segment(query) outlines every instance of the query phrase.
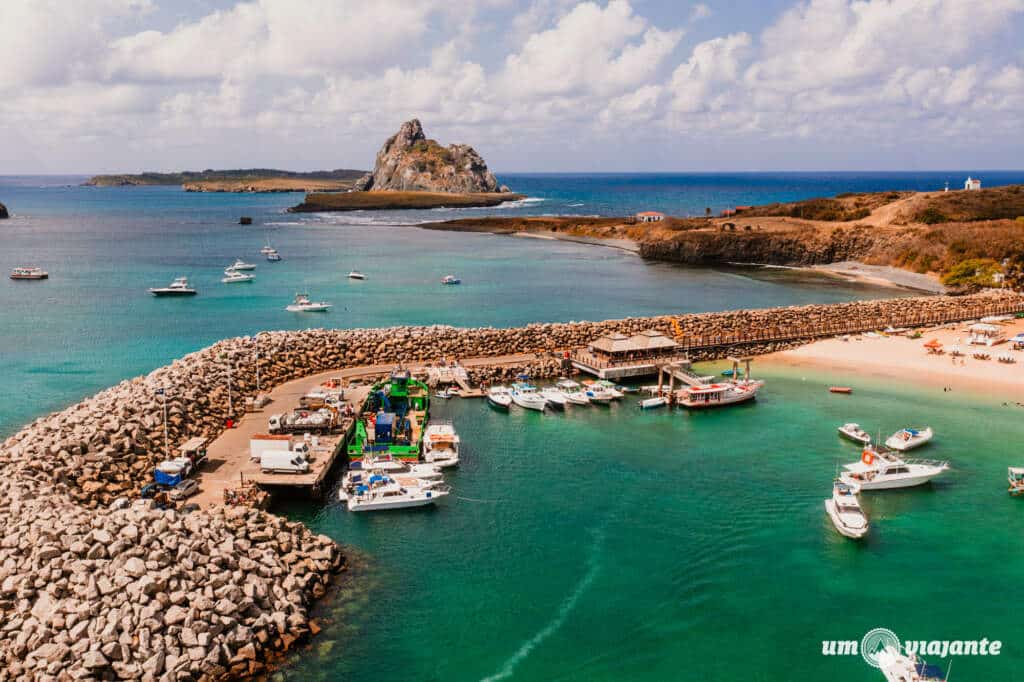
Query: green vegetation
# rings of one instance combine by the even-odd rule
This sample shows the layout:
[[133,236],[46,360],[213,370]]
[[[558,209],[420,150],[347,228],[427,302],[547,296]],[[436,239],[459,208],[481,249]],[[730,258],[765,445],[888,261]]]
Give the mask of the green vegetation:
[[1002,271],[999,264],[993,259],[981,258],[972,258],[961,261],[949,269],[942,277],[943,284],[950,287],[978,287],[991,286],[995,283],[994,276]]
[[403,191],[366,191],[368,192],[308,193],[303,203],[288,209],[295,212],[409,209],[426,209],[442,207],[481,207],[496,206],[502,203],[523,199],[524,195],[509,193],[459,193]]
[[347,169],[338,169],[327,171],[297,172],[272,169],[253,168],[245,169],[186,171],[171,173],[146,172],[139,174],[97,175],[82,184],[89,186],[169,185],[181,185],[189,183],[219,181],[236,181],[240,182],[282,178],[316,180],[356,180],[362,175],[363,171]]
[[1024,214],[1024,186],[1013,185],[973,191],[959,191],[939,193],[930,197],[926,201],[911,217],[912,222],[931,224],[958,222],[969,222],[1017,219]]
[[910,195],[901,191],[883,193],[846,193],[838,195],[834,198],[817,198],[794,202],[773,204],[745,209],[740,213],[745,217],[789,217],[810,220],[834,222],[850,222],[864,219],[869,216],[874,209]]

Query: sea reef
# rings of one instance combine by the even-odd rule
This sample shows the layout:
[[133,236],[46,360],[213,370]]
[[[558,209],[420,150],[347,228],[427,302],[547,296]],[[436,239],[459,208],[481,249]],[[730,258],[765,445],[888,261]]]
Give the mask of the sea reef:
[[444,208],[490,207],[524,198],[523,195],[511,193],[468,193],[384,191],[325,193],[308,193],[302,203],[288,209],[291,212],[314,212],[337,211],[421,209]]
[[[167,397],[168,431],[171,449],[193,435],[218,436],[228,415],[227,380],[229,366],[235,405],[254,393],[257,361],[263,390],[313,373],[355,366],[524,353],[537,355],[523,367],[537,376],[555,376],[562,371],[561,355],[610,332],[635,333],[652,327],[686,340],[701,339],[714,343],[692,353],[697,360],[738,352],[761,353],[791,347],[811,339],[815,330],[873,328],[909,320],[969,319],[995,310],[1024,311],[1024,296],[1001,291],[962,297],[931,297],[587,322],[533,324],[518,328],[399,327],[379,329],[281,331],[260,333],[258,360],[250,337],[223,340],[143,376],[130,379],[59,412],[38,419],[0,444],[0,648],[0,678],[212,679],[263,674],[268,659],[318,630],[309,611],[344,565],[341,550],[332,540],[272,514],[242,507],[187,512],[157,510],[147,500],[131,502],[164,452],[161,389]],[[473,380],[506,378],[513,368],[474,368]],[[776,337],[751,340],[751,333],[775,330]]]
[[0,219],[5,219],[9,218],[9,214],[6,206],[2,203],[0,203]]

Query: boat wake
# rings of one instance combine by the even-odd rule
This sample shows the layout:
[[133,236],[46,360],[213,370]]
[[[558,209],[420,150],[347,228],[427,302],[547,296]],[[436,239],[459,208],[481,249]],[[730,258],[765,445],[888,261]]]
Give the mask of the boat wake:
[[590,586],[598,573],[600,566],[597,560],[603,543],[603,530],[595,533],[595,538],[590,556],[587,562],[587,571],[572,591],[561,604],[554,618],[542,629],[523,643],[515,653],[507,660],[499,671],[487,677],[483,678],[481,682],[494,682],[510,678],[513,674],[517,666],[531,654],[533,650],[558,631],[564,624],[580,599]]

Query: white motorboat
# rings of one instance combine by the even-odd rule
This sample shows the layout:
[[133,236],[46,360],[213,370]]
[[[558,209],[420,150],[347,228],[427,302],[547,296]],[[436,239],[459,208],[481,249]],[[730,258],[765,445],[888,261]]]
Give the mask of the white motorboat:
[[427,506],[450,494],[450,488],[444,484],[424,482],[417,478],[381,476],[379,480],[372,480],[376,477],[372,475],[367,483],[358,485],[347,495],[347,509],[353,512],[388,510]]
[[556,385],[569,402],[578,405],[589,405],[590,399],[579,383],[569,379],[561,379]]
[[365,280],[366,276],[362,273],[357,271],[351,271],[348,275],[348,279],[361,280]]
[[886,439],[885,445],[891,449],[903,452],[919,447],[927,443],[932,439],[934,434],[931,427],[927,427],[922,429],[910,428],[906,428],[902,429]]
[[10,279],[15,280],[42,280],[48,278],[48,272],[45,271],[38,267],[32,266],[25,267],[17,267],[13,269],[10,275]]
[[556,409],[560,409],[564,410],[569,401],[567,396],[557,387],[546,387],[539,390],[539,394],[546,400],[548,405]]
[[273,262],[277,262],[282,260],[282,258],[276,249],[272,249],[265,254],[268,261]]
[[734,382],[703,384],[699,386],[693,386],[682,390],[679,404],[692,409],[696,409],[729,405],[754,400],[763,382],[758,380],[744,380]]
[[872,439],[871,435],[864,430],[856,423],[847,423],[837,428],[841,436],[859,444],[864,445],[870,444]]
[[236,271],[229,269],[224,272],[224,276],[221,281],[223,283],[237,283],[250,282],[254,280],[255,276],[252,274]]
[[875,659],[887,682],[946,682],[948,675],[948,671],[943,671],[939,666],[927,663],[913,655],[903,655],[895,646],[889,645],[875,654]]
[[664,396],[659,396],[640,400],[638,404],[641,409],[652,409],[667,405],[669,403],[669,399]]
[[459,456],[460,438],[450,422],[431,422],[424,431],[422,450],[422,457],[425,462],[443,468],[455,466],[459,463]]
[[546,399],[538,393],[536,387],[526,383],[514,383],[511,392],[513,402],[517,405],[525,409],[544,411],[547,404]]
[[356,486],[366,484],[372,476],[389,476],[397,480],[409,478],[419,479],[415,487],[426,487],[443,481],[443,475],[440,469],[433,464],[421,463],[406,464],[397,459],[387,463],[393,466],[385,467],[363,468],[361,462],[353,462],[349,471],[343,476],[341,485],[339,489],[339,500],[345,501],[353,494]]
[[247,271],[256,270],[256,264],[247,263],[239,258],[231,265],[226,269],[237,271]]
[[193,288],[189,286],[188,281],[186,277],[177,277],[171,284],[166,287],[158,288],[151,288],[147,291],[155,296],[161,297],[170,296],[191,296],[196,295],[197,291]]
[[457,285],[461,284],[461,279],[453,275],[450,274],[445,276],[441,279],[441,284],[446,285]]
[[1008,467],[1008,479],[1009,485],[1008,492],[1014,496],[1018,496],[1024,493],[1024,468],[1020,467]]
[[268,241],[260,250],[260,254],[264,255],[268,255],[272,253],[277,251],[272,247]]
[[489,388],[487,395],[488,402],[494,407],[507,410],[513,402],[512,393],[506,386],[494,386]]
[[586,386],[585,394],[589,402],[601,405],[607,405],[614,401],[615,397],[605,386],[592,382]]
[[610,381],[606,380],[597,380],[592,383],[602,387],[616,400],[622,399],[624,395],[623,391],[617,385]]
[[315,302],[310,300],[308,294],[301,293],[296,295],[293,303],[287,306],[286,310],[290,312],[326,312],[332,307],[332,303],[322,302]]
[[845,465],[840,477],[843,482],[858,487],[864,491],[912,487],[925,484],[949,469],[948,462],[929,460],[916,460],[904,459],[894,452],[867,447],[863,450],[861,460],[854,463]]
[[860,505],[858,497],[859,487],[847,483],[837,479],[834,483],[832,498],[825,500],[825,508],[837,531],[843,536],[854,539],[859,539],[866,535],[869,529],[868,520]]

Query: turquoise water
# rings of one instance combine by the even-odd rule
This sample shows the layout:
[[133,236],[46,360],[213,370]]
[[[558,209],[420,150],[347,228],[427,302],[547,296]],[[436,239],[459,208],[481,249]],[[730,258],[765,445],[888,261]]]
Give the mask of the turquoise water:
[[[769,384],[757,404],[708,413],[639,412],[631,403],[551,415],[493,412],[480,401],[451,401],[438,407],[438,416],[453,418],[464,442],[463,464],[450,477],[456,494],[431,511],[352,516],[335,503],[281,502],[277,509],[353,547],[355,579],[343,598],[322,609],[326,629],[286,678],[336,680],[700,680],[881,679],[858,658],[826,658],[820,654],[822,639],[858,640],[871,627],[889,627],[907,639],[1001,639],[1006,645],[999,659],[956,659],[954,679],[1010,679],[1022,663],[1022,627],[1011,611],[1024,562],[1018,529],[1024,507],[1005,493],[1005,467],[1020,462],[1021,411],[995,401],[839,376],[804,377],[798,370],[759,367]],[[81,179],[0,178],[0,197],[16,216],[0,224],[0,270],[35,262],[53,273],[47,283],[0,282],[0,364],[7,399],[0,402],[0,436],[39,415],[224,337],[264,329],[433,323],[509,326],[540,320],[568,320],[847,300],[895,293],[774,269],[695,269],[647,262],[620,250],[549,241],[426,231],[395,223],[482,213],[438,210],[419,214],[292,215],[282,212],[298,195],[200,195],[169,188],[91,189],[73,186]],[[651,205],[678,213],[845,191],[942,185],[938,175],[759,175],[735,176],[525,176],[503,179],[538,199],[502,211],[620,213]],[[830,527],[822,506],[838,463],[856,460],[859,451],[835,436],[835,425],[851,420],[888,432],[907,424],[932,424],[940,434],[926,456],[949,458],[955,469],[926,489],[864,495],[873,534],[859,545],[840,538]],[[337,304],[328,316],[292,316],[282,309],[299,288]],[[188,274],[201,292],[192,300],[156,300],[145,289]],[[238,257],[258,259],[256,283],[221,286],[220,270]],[[265,235],[284,254],[282,264],[258,260]],[[436,280],[449,271],[462,276],[462,287],[442,288]],[[856,385],[854,396],[829,395],[830,382]],[[355,266],[371,277],[363,283],[343,278]],[[235,225],[242,214],[256,218],[256,228]]]

